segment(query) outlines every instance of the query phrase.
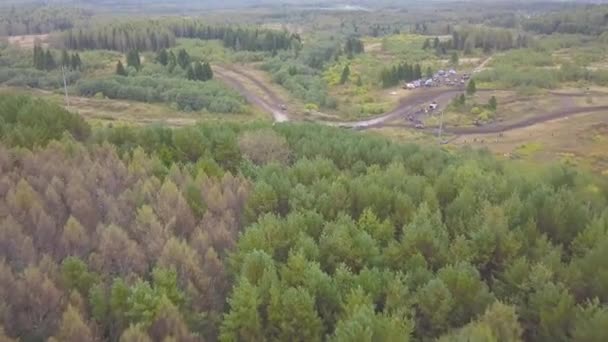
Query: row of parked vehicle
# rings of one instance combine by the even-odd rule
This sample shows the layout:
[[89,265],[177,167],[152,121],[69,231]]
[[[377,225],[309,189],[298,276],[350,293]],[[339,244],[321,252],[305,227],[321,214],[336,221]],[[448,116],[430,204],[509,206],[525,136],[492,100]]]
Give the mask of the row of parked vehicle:
[[455,69],[446,70],[440,70],[436,73],[430,78],[426,79],[421,79],[410,82],[404,84],[403,88],[410,90],[421,88],[426,88],[442,86],[442,85],[449,86],[455,86],[464,85],[469,78],[470,80],[470,74],[465,74],[459,75]]

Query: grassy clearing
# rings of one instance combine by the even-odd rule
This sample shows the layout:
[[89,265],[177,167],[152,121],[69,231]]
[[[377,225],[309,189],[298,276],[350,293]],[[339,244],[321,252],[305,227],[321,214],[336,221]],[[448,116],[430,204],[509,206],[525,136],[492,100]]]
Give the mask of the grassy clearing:
[[532,157],[542,150],[543,146],[542,143],[538,142],[528,142],[530,143],[525,143],[517,147],[514,152],[514,155],[521,158]]
[[203,40],[197,39],[179,38],[177,42],[176,46],[170,49],[176,52],[180,49],[185,49],[194,60],[207,61],[213,63],[228,63],[251,62],[256,62],[261,61],[268,56],[267,52],[234,51],[223,46],[223,42],[219,40]]
[[[247,114],[219,114],[202,111],[196,112],[187,112],[179,111],[167,105],[161,104],[154,104],[131,101],[91,98],[71,96],[69,110],[77,112],[93,123],[102,125],[111,124],[141,125],[159,123],[174,127],[194,124],[198,122],[217,122],[221,121],[238,122],[249,122],[261,120],[268,120],[267,114],[253,109]],[[30,89],[1,87],[0,93],[21,94],[29,94],[66,107],[64,96],[60,93]]]
[[429,134],[414,130],[410,129],[397,128],[391,127],[383,127],[381,128],[374,128],[366,131],[367,134],[380,135],[391,139],[398,142],[414,142],[427,145],[430,144],[438,144],[437,138]]
[[559,161],[570,164],[589,168],[597,172],[608,174],[608,152],[606,148],[608,131],[608,112],[597,112],[578,115],[574,117],[550,121],[520,129],[509,131],[502,134],[483,134],[463,136],[457,138],[451,142],[451,146],[460,147],[486,148],[498,155],[521,159],[540,163],[552,161]]
[[[406,93],[398,87],[386,89],[382,89],[378,76],[383,66],[375,57],[368,54],[361,54],[350,60],[343,58],[325,70],[323,76],[329,87],[330,96],[338,100],[338,112],[342,117],[352,119],[363,118],[383,113],[388,111],[393,108]],[[350,69],[350,76],[345,84],[339,84],[343,69],[347,64]]]
[[84,69],[87,77],[100,77],[112,75],[116,72],[116,65],[119,60],[126,64],[126,61],[123,54],[115,51],[99,50],[86,50],[79,53],[84,65]]
[[[337,109],[333,113],[347,119],[360,119],[384,113],[395,107],[399,101],[409,94],[398,87],[383,89],[380,80],[380,74],[383,68],[399,62],[406,62],[412,64],[420,63],[425,71],[428,66],[435,70],[444,65],[444,61],[438,59],[431,49],[423,51],[422,47],[427,36],[408,34],[400,34],[379,38],[364,38],[365,53],[356,55],[350,59],[343,57],[329,65],[323,73],[323,79],[328,84],[330,96],[338,101]],[[340,84],[341,74],[347,64],[350,70],[350,76],[346,83]]]
[[386,58],[396,61],[406,61],[409,63],[419,63],[432,61],[437,59],[432,49],[424,50],[422,49],[424,42],[428,37],[419,35],[407,34],[399,34],[378,38],[368,38],[364,41],[366,46],[377,44],[380,43],[380,50],[372,51],[369,52],[381,59]]

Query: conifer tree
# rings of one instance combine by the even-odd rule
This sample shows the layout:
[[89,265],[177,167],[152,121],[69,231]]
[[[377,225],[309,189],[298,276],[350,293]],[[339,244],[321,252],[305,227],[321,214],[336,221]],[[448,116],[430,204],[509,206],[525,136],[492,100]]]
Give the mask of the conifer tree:
[[177,60],[177,64],[183,69],[187,69],[190,64],[191,64],[191,60],[189,55],[185,49],[181,49],[178,53]]
[[71,59],[69,55],[66,50],[62,50],[61,65],[66,68],[71,68]]
[[127,55],[127,66],[135,68],[135,70],[139,71],[141,67],[141,62],[139,54],[140,53],[136,50],[131,50]]
[[489,100],[488,104],[490,108],[490,109],[495,110],[497,109],[497,100],[495,96],[492,96]]
[[201,81],[205,81],[206,80],[206,76],[204,72],[203,67],[201,63],[197,61],[196,63],[195,61],[193,72],[193,79]]
[[213,79],[213,72],[209,62],[205,62],[203,65],[203,70],[204,78],[203,80],[205,81]]
[[37,45],[34,46],[33,60],[33,64],[36,69],[40,70],[44,70],[46,65],[45,60],[45,54],[41,46]]
[[45,67],[45,70],[49,71],[54,69],[56,68],[56,64],[53,56],[49,49],[48,51],[47,49],[44,60]]
[[157,56],[157,60],[161,65],[165,66],[168,64],[169,60],[169,54],[168,54],[166,49],[162,49],[158,54]]
[[472,79],[471,79],[467,87],[467,94],[470,95],[474,95],[476,92],[476,84],[474,80]]
[[71,58],[71,65],[73,70],[80,70],[82,67],[82,62],[78,53],[74,53]]
[[343,70],[340,80],[340,84],[345,84],[349,79],[350,73],[350,69],[348,63]]
[[186,74],[186,78],[189,80],[196,80],[196,75],[194,70],[192,66],[193,65],[188,65],[190,66],[187,66]]

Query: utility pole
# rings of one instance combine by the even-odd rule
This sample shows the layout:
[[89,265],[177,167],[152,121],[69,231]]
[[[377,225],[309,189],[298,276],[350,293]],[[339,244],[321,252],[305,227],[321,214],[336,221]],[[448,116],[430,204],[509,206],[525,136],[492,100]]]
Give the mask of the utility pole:
[[68,93],[67,88],[67,84],[65,72],[65,67],[66,66],[62,65],[62,71],[64,87],[65,96],[66,106],[68,110],[70,106]]

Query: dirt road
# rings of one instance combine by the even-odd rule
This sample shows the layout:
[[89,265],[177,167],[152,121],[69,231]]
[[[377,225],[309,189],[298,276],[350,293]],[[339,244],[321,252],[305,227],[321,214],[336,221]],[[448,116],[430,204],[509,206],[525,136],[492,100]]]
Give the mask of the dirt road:
[[[282,111],[280,107],[284,102],[276,93],[265,84],[253,75],[243,70],[234,67],[222,66],[214,66],[214,70],[219,79],[233,88],[247,98],[250,102],[264,110],[271,113],[277,122],[284,122],[289,120],[287,111]],[[454,96],[462,92],[464,88],[440,88],[424,90],[419,91],[420,95],[403,100],[396,109],[381,115],[368,119],[356,121],[317,121],[320,123],[333,126],[362,129],[376,127],[386,122],[400,117],[404,117],[416,111],[420,106],[433,101],[444,102],[448,101]],[[246,87],[241,80],[245,80],[253,84],[259,91],[263,93],[263,96]]]
[[392,111],[373,118],[358,121],[336,122],[322,122],[322,123],[334,126],[361,129],[374,128],[382,125],[386,122],[402,117],[405,118],[409,115],[414,115],[420,107],[434,101],[441,104],[445,104],[452,98],[458,94],[462,93],[463,89],[459,88],[442,88],[440,89],[433,89],[421,91],[419,96],[413,96],[402,101],[397,108]]
[[492,60],[492,56],[486,58],[482,63],[473,70],[473,73],[478,73],[484,70],[485,70],[486,67],[488,63]]
[[[383,126],[396,127],[412,127],[413,123],[388,123],[394,120],[416,114],[421,106],[434,101],[438,103],[440,107],[444,106],[455,96],[463,92],[465,87],[457,88],[438,88],[421,90],[419,95],[409,97],[401,101],[397,108],[387,113],[368,119],[356,121],[327,121],[319,120],[318,123],[337,127],[351,128],[361,130]],[[219,79],[225,82],[246,97],[251,103],[272,114],[276,122],[282,122],[289,121],[288,113],[280,108],[283,102],[276,93],[253,75],[234,67],[213,67]],[[565,107],[556,111],[509,123],[498,123],[477,127],[444,127],[443,132],[458,135],[494,133],[499,133],[565,117],[588,113],[608,110],[608,106],[597,106],[593,107]],[[263,93],[264,98],[242,84],[242,80],[246,80],[254,85]],[[474,70],[482,70],[492,58],[488,58]],[[427,131],[435,131],[437,127],[426,128]],[[565,98],[571,94],[564,94]]]
[[216,77],[223,82],[231,87],[243,96],[251,103],[272,115],[275,122],[284,122],[289,121],[287,114],[281,108],[281,103],[273,100],[273,95],[276,100],[278,98],[268,89],[261,89],[267,93],[272,101],[268,101],[246,87],[243,84],[239,79],[239,75],[242,77],[246,77],[245,75],[236,73],[231,70],[226,69],[216,66],[213,69]]
[[530,126],[544,122],[576,115],[595,112],[608,111],[608,106],[591,106],[589,107],[581,107],[565,108],[552,112],[536,116],[515,122],[503,124],[503,123],[491,124],[479,127],[445,127],[444,132],[458,135],[479,134],[500,133],[516,129]]

